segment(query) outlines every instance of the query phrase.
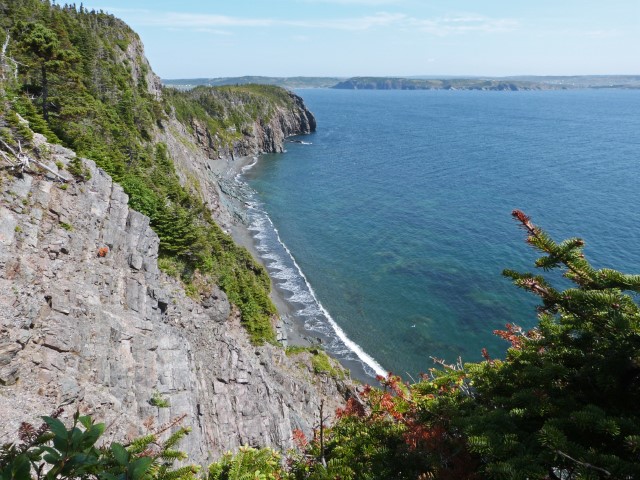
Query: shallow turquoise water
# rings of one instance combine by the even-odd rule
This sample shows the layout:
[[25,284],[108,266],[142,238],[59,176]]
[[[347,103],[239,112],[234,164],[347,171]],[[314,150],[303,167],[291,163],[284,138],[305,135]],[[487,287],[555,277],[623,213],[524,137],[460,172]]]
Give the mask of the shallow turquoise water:
[[328,349],[355,365],[359,358],[328,327],[328,316],[383,369],[414,376],[432,366],[429,356],[477,361],[484,346],[495,356],[503,355],[506,345],[491,333],[509,321],[525,326],[535,325],[535,301],[500,275],[503,267],[529,271],[536,256],[523,242],[524,236],[509,215],[515,207],[523,210],[558,239],[579,235],[587,241],[587,256],[597,265],[640,273],[640,172],[640,91],[598,90],[531,92],[488,92],[300,90],[300,94],[318,119],[318,133],[298,138],[310,144],[289,143],[285,155],[266,155],[244,176],[254,191],[253,229],[262,254],[279,286],[298,308],[297,317],[322,338]]

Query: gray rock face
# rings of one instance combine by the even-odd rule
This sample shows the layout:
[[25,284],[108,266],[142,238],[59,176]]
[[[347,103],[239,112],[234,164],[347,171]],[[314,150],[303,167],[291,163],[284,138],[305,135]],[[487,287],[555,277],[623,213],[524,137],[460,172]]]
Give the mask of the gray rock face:
[[316,131],[316,122],[314,117],[304,104],[303,100],[295,94],[289,93],[295,104],[294,108],[290,109],[278,108],[275,113],[268,122],[258,122],[253,125],[253,130],[252,134],[246,137],[243,143],[236,147],[236,151],[241,155],[247,155],[255,153],[256,149],[260,152],[280,153],[284,151],[284,142],[285,138],[293,135],[310,133]]
[[161,98],[162,88],[161,80],[153,71],[145,55],[143,45],[138,35],[134,33],[134,37],[122,54],[120,61],[131,67],[131,76],[137,84],[144,82],[148,92],[158,100]]
[[[52,412],[58,405],[67,405],[66,415],[71,416],[76,406],[108,424],[107,438],[125,438],[141,434],[176,417],[185,415],[184,423],[194,429],[181,446],[194,462],[205,462],[243,444],[290,448],[292,430],[298,427],[309,434],[317,420],[317,407],[324,397],[328,410],[340,404],[344,386],[300,367],[279,348],[269,345],[258,347],[251,345],[224,293],[217,289],[201,305],[186,296],[178,283],[159,272],[157,265],[159,239],[149,226],[149,218],[129,209],[125,192],[90,161],[83,160],[92,173],[89,182],[71,184],[65,191],[47,177],[26,176],[19,178],[3,174],[0,196],[0,437],[13,439],[21,421],[38,422],[37,417]],[[49,147],[56,160],[66,163],[75,155],[68,149]],[[158,408],[149,404],[154,392],[171,402],[169,408]]]
[[170,155],[173,160],[182,184],[201,197],[222,227],[226,229],[234,221],[225,205],[221,203],[221,189],[219,172],[240,157],[251,157],[264,153],[282,153],[285,149],[285,139],[290,136],[310,133],[316,131],[316,120],[312,113],[308,110],[299,96],[289,93],[293,102],[293,108],[275,107],[268,121],[257,121],[251,124],[244,133],[242,139],[236,142],[230,147],[215,136],[202,124],[196,120],[191,121],[190,130],[174,118],[168,119],[164,129],[157,132],[157,141],[166,144]]

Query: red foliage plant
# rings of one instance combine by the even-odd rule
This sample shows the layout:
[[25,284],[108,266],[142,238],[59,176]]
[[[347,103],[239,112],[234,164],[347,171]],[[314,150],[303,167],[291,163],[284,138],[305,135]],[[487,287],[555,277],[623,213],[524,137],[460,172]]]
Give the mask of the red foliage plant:
[[[517,350],[521,349],[525,340],[539,340],[542,336],[539,330],[535,328],[525,332],[520,326],[508,323],[506,325],[506,330],[495,330],[493,333],[497,336],[511,343],[511,347]],[[485,359],[489,360],[486,356]],[[484,350],[483,355],[484,357]]]
[[[418,393],[410,385],[403,382],[400,376],[390,374],[386,377],[377,378],[385,391],[368,388],[361,394],[371,409],[367,415],[363,407],[358,404],[362,411],[358,410],[358,415],[366,421],[373,422],[380,421],[393,423],[402,427],[401,437],[410,454],[426,460],[424,465],[426,478],[451,479],[459,480],[476,478],[475,473],[477,463],[466,447],[465,440],[450,429],[450,419],[443,411],[433,415],[429,421],[425,421],[425,417],[431,415],[427,404],[441,395],[446,395],[462,388],[465,373],[461,372],[459,377],[453,377],[450,384],[433,385],[438,391]],[[350,411],[349,405],[342,412]]]
[[97,254],[98,257],[106,257],[109,251],[109,248],[105,246],[98,249]]
[[303,431],[299,429],[295,429],[292,433],[293,441],[297,448],[301,450],[303,450],[307,447],[309,442],[305,435]]
[[342,408],[336,408],[336,417],[339,418],[354,416],[353,417],[365,417],[365,410],[363,405],[355,398],[351,397],[348,400],[344,409]]
[[508,323],[506,325],[506,330],[495,330],[493,333],[503,339],[511,343],[511,347],[515,349],[519,349],[522,347],[522,343],[525,338],[522,328],[516,325]]

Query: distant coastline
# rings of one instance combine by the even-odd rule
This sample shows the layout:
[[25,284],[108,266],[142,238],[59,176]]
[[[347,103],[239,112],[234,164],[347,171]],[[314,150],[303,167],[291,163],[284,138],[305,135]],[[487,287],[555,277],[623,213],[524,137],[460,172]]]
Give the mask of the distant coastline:
[[275,85],[290,89],[303,88],[365,89],[390,90],[463,90],[511,91],[530,90],[559,90],[589,88],[607,88],[640,89],[640,75],[590,75],[588,76],[524,76],[502,77],[429,77],[425,76],[407,77],[354,77],[350,78],[330,77],[277,77],[255,76],[181,79],[163,79],[162,83],[166,86],[181,89],[190,89],[199,86],[209,86],[257,84]]
[[277,77],[255,76],[243,76],[239,77],[196,78],[186,79],[162,79],[163,85],[183,89],[189,89],[198,86],[216,86],[253,84],[274,85],[289,89],[302,88],[332,88],[337,84],[347,79],[347,77]]

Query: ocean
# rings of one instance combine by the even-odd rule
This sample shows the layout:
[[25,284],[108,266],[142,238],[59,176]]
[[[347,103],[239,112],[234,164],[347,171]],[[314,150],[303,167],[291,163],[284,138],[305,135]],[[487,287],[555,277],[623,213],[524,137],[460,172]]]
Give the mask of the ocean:
[[451,362],[480,360],[483,347],[494,357],[503,357],[508,345],[491,333],[511,322],[529,329],[536,324],[536,300],[500,274],[506,268],[531,272],[537,254],[523,242],[525,237],[509,214],[520,208],[557,240],[578,236],[586,240],[586,254],[596,267],[609,267],[640,274],[640,91],[615,89],[514,92],[447,91],[368,91],[307,89],[298,91],[318,120],[317,133],[292,139],[285,154],[264,155],[241,178],[251,187],[249,219],[257,248],[276,285],[295,309],[293,316],[336,357],[352,369],[354,377],[368,382],[377,373],[393,372],[413,380],[433,366],[432,356]]

